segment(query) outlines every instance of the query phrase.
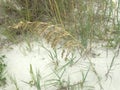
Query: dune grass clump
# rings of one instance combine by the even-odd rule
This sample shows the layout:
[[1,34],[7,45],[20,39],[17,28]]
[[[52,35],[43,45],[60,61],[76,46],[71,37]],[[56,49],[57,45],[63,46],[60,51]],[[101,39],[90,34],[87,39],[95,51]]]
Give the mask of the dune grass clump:
[[[63,33],[63,31],[67,32],[67,36],[69,32],[69,35],[72,36],[72,40],[74,37],[74,42],[73,40],[69,42],[69,43],[74,44],[75,41],[80,42],[83,47],[86,48],[92,48],[92,44],[95,42],[103,42],[107,44],[104,46],[111,48],[115,48],[118,46],[120,38],[119,35],[120,32],[119,27],[119,17],[118,19],[119,13],[119,1],[118,3],[111,1],[113,0],[106,1],[108,0],[96,0],[98,1],[93,0],[89,1],[77,0],[60,0],[62,1],[56,0],[30,0],[12,0],[11,2],[9,1],[4,2],[3,6],[5,11],[5,12],[9,18],[9,22],[13,22],[9,24],[10,26],[18,23],[18,26],[20,23],[18,22],[26,22],[21,29],[19,27],[19,31],[18,35],[20,32],[27,33],[23,31],[26,29],[27,31],[28,29],[28,22],[29,24],[29,25],[34,23],[36,25],[32,25],[29,29],[33,30],[32,34],[36,30],[39,24],[34,22],[37,22],[35,21],[42,22],[47,22],[45,23],[51,22],[53,26],[49,26],[54,28],[57,25],[58,25],[63,28],[62,29],[60,34],[60,30],[56,30],[59,28],[55,28],[54,30],[49,30],[49,29],[46,31],[50,33],[48,34],[46,34],[46,38],[53,38],[56,33],[57,33],[57,37],[53,39],[57,42],[53,44],[59,43],[57,41],[58,39],[63,38],[64,40],[65,33]],[[48,20],[43,20],[43,19],[47,19]],[[45,28],[44,30],[41,32],[44,32]],[[12,34],[13,32],[9,33]],[[76,46],[78,44],[77,42]]]

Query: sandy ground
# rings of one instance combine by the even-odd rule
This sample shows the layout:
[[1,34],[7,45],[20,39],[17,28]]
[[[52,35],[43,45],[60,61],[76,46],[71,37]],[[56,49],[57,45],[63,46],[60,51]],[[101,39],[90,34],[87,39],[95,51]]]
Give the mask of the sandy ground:
[[[6,55],[6,59],[5,59],[7,66],[6,70],[7,72],[7,83],[3,88],[2,86],[0,90],[16,90],[16,88],[14,84],[10,79],[11,76],[12,78],[16,79],[16,80],[19,90],[37,90],[35,86],[31,86],[24,82],[28,82],[29,83],[31,80],[30,69],[30,65],[31,63],[34,73],[37,71],[41,72],[40,73],[41,79],[40,83],[41,81],[42,90],[59,90],[54,86],[46,85],[46,84],[51,82],[47,80],[56,79],[57,79],[57,77],[54,72],[54,68],[56,68],[56,66],[51,59],[47,50],[41,46],[41,43],[35,42],[31,43],[31,45],[32,49],[29,51],[30,47],[29,49],[26,43],[21,43],[17,45],[13,45],[12,44],[11,49],[4,49],[2,52],[2,54]],[[110,77],[112,78],[108,77],[106,80],[106,76],[105,76],[110,66],[111,61],[114,56],[114,52],[112,50],[108,50],[108,56],[105,49],[103,48],[96,48],[95,51],[99,55],[95,57],[89,57],[89,58],[93,64],[94,67],[100,77],[101,82],[100,82],[104,90],[120,90],[120,77],[119,79],[120,73],[120,65],[119,67],[120,59],[120,55],[115,58],[115,61],[111,71],[110,72],[108,76],[112,76]],[[68,77],[69,77],[70,83],[73,84],[77,83],[78,82],[83,79],[82,78],[81,74],[83,71],[84,75],[89,69],[88,75],[87,76],[85,85],[92,86],[94,86],[92,90],[100,90],[98,79],[92,69],[89,70],[90,65],[88,58],[80,58],[78,62],[74,65],[72,65],[72,64],[65,67],[66,68],[62,70],[58,70],[58,75],[62,75],[60,74],[65,70],[64,74],[63,75],[62,80],[68,81]],[[64,58],[61,57],[61,49],[60,49],[56,51],[57,53],[57,54],[59,65],[57,68],[59,68],[63,66],[67,63],[68,63],[71,58],[72,58],[72,55],[69,55],[68,59],[70,59],[67,61],[65,61]],[[49,45],[44,42],[43,44],[44,46],[45,47],[53,53],[54,53],[54,50]],[[73,57],[74,56],[75,56],[74,61],[77,61],[79,57],[78,53],[74,53]],[[86,86],[83,90],[89,90]],[[66,90],[64,89],[58,89],[61,90]]]

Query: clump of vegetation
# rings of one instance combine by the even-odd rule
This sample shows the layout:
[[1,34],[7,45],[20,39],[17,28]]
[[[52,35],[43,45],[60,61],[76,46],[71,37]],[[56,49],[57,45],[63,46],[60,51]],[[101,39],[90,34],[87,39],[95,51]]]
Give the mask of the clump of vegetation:
[[9,77],[11,81],[14,85],[16,89],[17,90],[19,90],[18,84],[16,78],[11,76],[9,76]]
[[[9,18],[7,23],[9,23],[8,25],[12,26],[12,25],[16,24],[16,26],[20,24],[19,22],[27,22],[20,25],[24,28],[20,28],[13,31],[7,34],[12,34],[13,37],[15,35],[13,35],[16,30],[17,34],[17,35],[22,33],[20,32],[27,33],[23,31],[29,30],[36,31],[36,29],[38,29],[39,24],[34,22],[37,22],[35,21],[48,23],[51,22],[55,27],[56,25],[62,27],[62,31],[57,30],[58,28],[53,29],[55,30],[50,30],[51,28],[42,30],[43,33],[45,31],[43,30],[47,30],[46,37],[51,39],[48,40],[54,42],[55,40],[55,42],[51,44],[55,44],[62,38],[63,40],[66,35],[65,31],[66,33],[67,31],[67,36],[71,36],[70,39],[71,40],[69,43],[74,45],[75,44],[77,45],[78,43],[74,43],[75,41],[80,42],[80,43],[85,49],[90,48],[92,48],[92,45],[94,42],[99,43],[97,42],[102,42],[106,43],[105,46],[111,48],[116,48],[118,45],[120,40],[119,33],[120,35],[119,24],[119,17],[118,19],[119,13],[119,3],[120,2],[116,3],[111,0],[96,0],[98,1],[93,0],[89,1],[84,0],[60,0],[62,1],[56,0],[10,0],[12,1],[7,1],[2,5],[4,8],[5,12]],[[35,24],[30,27],[28,29],[28,24]],[[55,35],[56,33],[57,37],[53,38],[53,33]],[[43,19],[47,19],[48,20],[43,20]],[[69,42],[69,39],[65,39],[68,40]]]
[[29,82],[23,81],[24,83],[28,84],[32,87],[33,86],[37,88],[37,90],[41,90],[41,78],[39,70],[38,72],[37,70],[35,74],[33,70],[31,63],[30,65],[30,72],[31,80]]
[[0,55],[0,86],[2,86],[6,84],[5,69],[6,65],[4,62],[5,55]]

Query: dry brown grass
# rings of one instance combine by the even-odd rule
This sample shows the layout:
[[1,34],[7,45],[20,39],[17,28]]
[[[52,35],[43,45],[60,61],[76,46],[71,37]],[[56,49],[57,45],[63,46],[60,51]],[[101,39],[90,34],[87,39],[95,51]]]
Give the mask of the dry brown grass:
[[59,44],[60,46],[60,47],[64,49],[62,53],[62,57],[65,51],[66,48],[68,50],[67,53],[68,51],[67,55],[68,55],[70,51],[74,51],[76,49],[84,49],[84,48],[81,43],[80,41],[79,41],[67,31],[66,31],[64,27],[58,25],[54,25],[50,23],[41,22],[35,21],[37,22],[29,22],[27,21],[25,22],[22,21],[16,24],[12,24],[14,25],[7,27],[12,31],[10,32],[15,32],[20,33],[20,34],[29,32],[33,34],[33,33],[38,36],[44,38],[47,42],[51,44],[51,47],[56,48]]

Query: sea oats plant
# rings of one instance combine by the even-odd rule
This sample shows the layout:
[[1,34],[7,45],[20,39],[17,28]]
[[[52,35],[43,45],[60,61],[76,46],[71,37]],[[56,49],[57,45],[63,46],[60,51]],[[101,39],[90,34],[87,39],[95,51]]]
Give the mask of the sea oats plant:
[[[95,42],[100,42],[98,41],[106,42],[106,46],[115,48],[119,43],[120,38],[119,35],[120,32],[119,27],[119,17],[118,19],[119,13],[119,3],[120,2],[116,3],[111,0],[94,0],[88,1],[84,0],[60,0],[62,1],[56,0],[30,0],[12,0],[12,2],[6,1],[6,2],[3,6],[8,16],[9,17],[13,19],[11,20],[16,22],[10,23],[14,25],[14,24],[19,25],[20,23],[18,22],[26,22],[22,24],[24,28],[20,28],[15,30],[20,34],[22,33],[20,32],[27,33],[23,30],[28,31],[28,29],[31,29],[32,33],[35,31],[36,31],[36,27],[39,24],[34,22],[39,21],[37,22],[45,21],[41,19],[45,19],[50,18],[45,22],[49,23],[48,22],[54,23],[47,26],[49,26],[49,27],[43,30],[40,30],[43,32],[47,30],[46,36],[45,37],[48,41],[52,41],[52,44],[54,46],[58,43],[60,39],[64,39],[67,35],[68,36],[69,46],[80,43],[84,48],[92,48],[92,43]],[[35,27],[34,25],[28,28],[28,23],[35,24],[37,25]],[[60,26],[62,30],[57,30],[60,29],[56,26]],[[49,30],[53,28],[56,30]],[[55,37],[54,39],[54,35],[56,35]],[[13,33],[13,32],[14,31],[10,32]],[[14,18],[11,17],[13,16]],[[54,44],[53,42],[54,40]]]

